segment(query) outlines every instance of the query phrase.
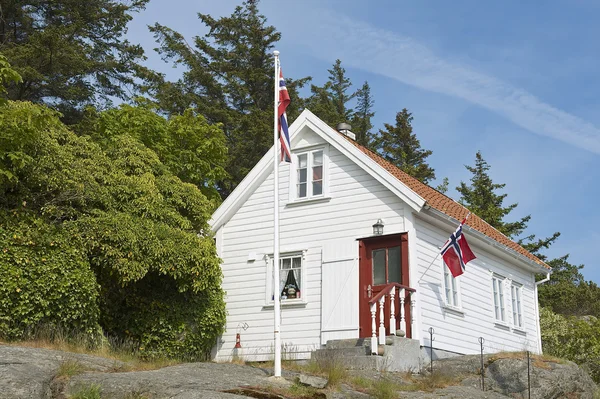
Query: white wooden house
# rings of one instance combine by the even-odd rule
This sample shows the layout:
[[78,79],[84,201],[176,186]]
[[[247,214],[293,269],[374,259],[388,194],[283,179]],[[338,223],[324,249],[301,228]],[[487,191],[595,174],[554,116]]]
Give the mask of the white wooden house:
[[[433,347],[442,352],[468,354],[480,352],[478,337],[485,338],[485,352],[523,350],[541,352],[536,275],[550,273],[547,265],[476,216],[472,215],[463,229],[477,258],[468,264],[464,274],[454,280],[438,255],[439,249],[469,211],[458,203],[406,174],[380,157],[353,141],[349,132],[341,133],[328,126],[306,109],[290,127],[293,162],[279,166],[280,247],[281,305],[281,333],[284,355],[307,359],[311,352],[333,339],[372,337],[379,329],[381,319],[377,300],[372,314],[373,300],[381,291],[386,334],[401,329],[423,346],[430,347],[429,328],[435,329]],[[216,361],[228,361],[236,354],[248,360],[264,360],[273,358],[273,259],[273,152],[272,148],[216,211],[211,221],[222,266],[227,312],[226,330],[213,351]],[[373,226],[380,219],[383,225],[383,235],[374,235]],[[237,333],[241,347],[235,350]],[[393,302],[388,294],[395,294]]]

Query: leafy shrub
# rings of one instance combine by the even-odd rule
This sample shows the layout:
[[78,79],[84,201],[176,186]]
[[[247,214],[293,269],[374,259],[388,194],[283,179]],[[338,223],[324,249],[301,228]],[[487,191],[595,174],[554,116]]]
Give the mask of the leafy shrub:
[[25,339],[32,326],[43,325],[62,325],[84,332],[94,341],[100,337],[98,299],[98,285],[84,252],[78,249],[74,239],[54,226],[24,212],[9,214],[0,211],[0,335],[7,339]]
[[[0,262],[0,333],[11,339],[22,337],[31,326],[40,323],[58,323],[96,336],[99,323],[107,336],[135,343],[140,353],[149,358],[173,357],[192,360],[203,359],[223,330],[225,317],[220,265],[212,236],[200,233],[210,231],[207,222],[216,206],[214,180],[222,174],[225,153],[223,131],[189,112],[185,116],[169,122],[147,110],[127,106],[116,112],[107,112],[79,127],[79,136],[58,120],[58,114],[44,107],[22,102],[8,102],[0,107],[0,146],[4,151],[0,156],[0,212],[3,216]],[[177,135],[177,139],[169,139],[167,148],[138,133],[153,121],[165,125],[159,131],[164,135]],[[201,169],[193,169],[193,178],[184,171],[188,152],[193,150],[195,156],[206,160]],[[172,170],[144,140],[161,150],[163,159],[171,159]],[[203,189],[181,180],[175,173],[201,184]],[[185,148],[175,151],[178,142],[185,143]],[[189,135],[195,143],[189,148]],[[169,147],[176,153],[169,158]]]
[[549,308],[541,308],[540,313],[540,322],[542,343],[544,353],[550,355],[570,360],[578,364],[588,371],[596,383],[600,382],[600,320],[594,317],[586,319],[569,316],[565,316],[554,313]]

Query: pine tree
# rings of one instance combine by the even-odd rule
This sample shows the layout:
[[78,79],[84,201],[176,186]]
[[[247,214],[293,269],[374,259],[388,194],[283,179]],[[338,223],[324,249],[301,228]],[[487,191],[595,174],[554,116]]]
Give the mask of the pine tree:
[[384,124],[385,130],[379,130],[379,135],[374,141],[374,147],[381,156],[391,163],[395,165],[405,172],[426,184],[431,180],[435,179],[435,171],[426,162],[426,158],[432,154],[432,151],[422,149],[415,133],[413,133],[412,122],[413,118],[411,113],[406,108],[396,114],[396,125]]
[[323,87],[312,85],[311,89],[312,94],[307,101],[307,106],[312,112],[329,125],[334,127],[343,122],[351,122],[353,115],[353,111],[347,105],[358,93],[348,93],[351,87],[351,82],[341,64],[341,60],[337,59],[332,68],[328,70],[329,74],[328,80]]
[[356,141],[360,144],[369,148],[371,148],[373,139],[373,134],[370,132],[373,127],[371,119],[375,114],[372,110],[374,105],[374,101],[371,95],[371,90],[369,84],[365,81],[362,87],[356,92],[357,103],[352,121],[352,130],[356,135]]
[[475,167],[464,165],[472,174],[469,186],[462,181],[456,189],[461,195],[459,202],[492,226],[510,238],[514,238],[524,231],[531,217],[530,215],[526,216],[515,222],[505,222],[504,218],[519,205],[516,203],[504,207],[503,204],[507,194],[498,194],[495,192],[504,188],[506,184],[501,184],[493,183],[491,178],[488,173],[490,166],[483,158],[480,151],[476,152]]
[[[159,51],[165,60],[184,65],[187,69],[180,80],[173,82],[166,81],[163,76],[156,76],[150,90],[162,110],[168,114],[179,114],[189,107],[206,117],[210,123],[221,123],[228,141],[229,161],[226,169],[231,178],[220,186],[221,195],[226,196],[236,186],[272,145],[273,97],[274,80],[272,51],[282,35],[272,26],[268,25],[266,17],[260,14],[257,0],[249,0],[236,8],[231,16],[216,19],[206,14],[199,14],[200,21],[208,28],[208,33],[202,37],[194,37],[194,47],[190,46],[182,35],[167,27],[157,24],[150,28],[160,45]],[[311,78],[296,80],[285,79],[292,100],[298,99],[296,91]],[[288,118],[291,123],[303,105],[300,101],[293,101],[288,108]],[[285,57],[282,62],[285,75]]]
[[131,14],[143,10],[148,0],[59,0],[51,1],[30,0],[12,1],[2,0],[0,4],[0,51],[22,77],[22,81],[8,85],[8,99],[46,104],[63,112],[63,119],[69,123],[77,121],[83,108],[90,104],[110,104],[111,96],[127,100],[138,87],[136,79],[149,73],[139,64],[144,58],[142,47],[123,39],[128,23],[132,18]]

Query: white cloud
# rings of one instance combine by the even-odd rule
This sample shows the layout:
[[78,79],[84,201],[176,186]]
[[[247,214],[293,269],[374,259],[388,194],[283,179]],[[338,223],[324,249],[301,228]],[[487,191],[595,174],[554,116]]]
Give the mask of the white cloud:
[[[336,58],[343,59],[345,65],[386,76],[399,81],[419,88],[460,98],[502,115],[518,125],[536,134],[553,138],[600,155],[600,129],[582,119],[543,102],[532,94],[497,78],[478,71],[468,65],[443,59],[412,38],[378,28],[326,10],[312,9],[310,18],[297,18],[285,28],[285,37],[308,48],[313,56],[331,61]],[[310,27],[305,23],[311,19]]]

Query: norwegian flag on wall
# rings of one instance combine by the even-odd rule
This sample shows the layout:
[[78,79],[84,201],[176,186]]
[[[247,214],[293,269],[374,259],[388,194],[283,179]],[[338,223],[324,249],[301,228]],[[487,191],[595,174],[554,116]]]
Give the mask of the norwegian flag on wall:
[[287,90],[282,72],[280,69],[279,86],[278,120],[279,124],[279,138],[281,145],[281,161],[291,162],[291,149],[286,112],[287,107],[291,101]]
[[455,278],[464,273],[466,264],[476,258],[470,248],[462,231],[462,227],[468,217],[468,215],[461,223],[442,248],[441,254],[445,263]]

